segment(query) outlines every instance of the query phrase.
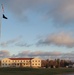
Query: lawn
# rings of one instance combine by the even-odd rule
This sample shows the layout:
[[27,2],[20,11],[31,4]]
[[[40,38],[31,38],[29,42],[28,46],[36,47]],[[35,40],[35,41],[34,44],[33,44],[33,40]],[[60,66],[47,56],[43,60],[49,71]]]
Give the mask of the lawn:
[[50,69],[40,69],[26,68],[0,68],[0,75],[54,75],[66,73],[70,73],[74,72],[74,68],[64,68]]

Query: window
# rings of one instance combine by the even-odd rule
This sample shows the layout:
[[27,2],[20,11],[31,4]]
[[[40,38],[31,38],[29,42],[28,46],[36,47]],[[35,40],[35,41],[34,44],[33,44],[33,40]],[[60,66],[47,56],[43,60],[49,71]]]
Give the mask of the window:
[[34,65],[33,63],[32,65]]
[[5,65],[7,65],[6,63]]
[[2,65],[4,65],[3,63]]
[[9,65],[10,65],[10,64],[9,63]]
[[25,64],[28,65],[28,63]]
[[19,64],[20,63],[16,64],[19,65]]
[[38,65],[40,65],[39,63]]
[[40,62],[40,60],[37,61]]
[[37,62],[37,60],[34,61]]
[[3,61],[4,63],[4,60]]
[[15,62],[15,60],[12,61]]
[[28,62],[27,60],[26,62]]

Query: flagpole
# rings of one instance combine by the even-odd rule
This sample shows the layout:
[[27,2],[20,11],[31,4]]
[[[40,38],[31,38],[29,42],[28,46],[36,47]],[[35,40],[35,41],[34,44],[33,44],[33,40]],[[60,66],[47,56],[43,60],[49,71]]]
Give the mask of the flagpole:
[[0,18],[0,46],[1,46],[2,34],[2,19],[4,11],[4,8],[2,3],[1,5],[1,11],[0,15],[1,13]]
[[1,25],[1,21],[0,24],[0,40],[1,38],[1,30],[2,26]]
[[2,35],[2,18],[7,19],[8,19],[4,14],[4,7],[2,3],[1,6],[1,11],[2,9],[1,13],[0,24],[0,45],[1,47],[1,43]]
[[[1,27],[2,21],[2,10],[0,13],[0,50],[1,48],[1,31],[2,25]],[[2,6],[2,5],[1,4],[1,6]]]
[[[2,12],[3,14],[2,9],[2,5],[1,3],[1,7],[0,18],[0,47],[1,47],[1,42],[2,34],[1,30],[2,32]],[[0,48],[0,49],[1,49],[1,48]]]
[[0,24],[0,50],[1,48],[1,22]]

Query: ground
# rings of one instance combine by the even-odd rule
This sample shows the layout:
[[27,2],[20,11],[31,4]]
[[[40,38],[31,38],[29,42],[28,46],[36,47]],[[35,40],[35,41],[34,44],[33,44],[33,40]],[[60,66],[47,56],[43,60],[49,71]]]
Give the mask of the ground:
[[26,68],[0,68],[0,75],[54,75],[68,73],[73,73],[74,72],[74,68],[62,68],[48,69],[44,69],[40,68],[40,69]]

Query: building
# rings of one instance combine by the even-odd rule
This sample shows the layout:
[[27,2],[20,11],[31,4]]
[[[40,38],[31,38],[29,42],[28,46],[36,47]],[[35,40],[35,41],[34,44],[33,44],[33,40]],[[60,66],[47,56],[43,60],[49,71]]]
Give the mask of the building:
[[1,67],[30,67],[37,68],[41,67],[41,59],[39,58],[5,58],[1,60]]

